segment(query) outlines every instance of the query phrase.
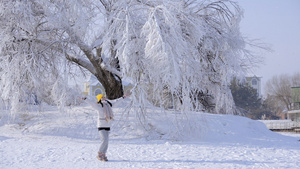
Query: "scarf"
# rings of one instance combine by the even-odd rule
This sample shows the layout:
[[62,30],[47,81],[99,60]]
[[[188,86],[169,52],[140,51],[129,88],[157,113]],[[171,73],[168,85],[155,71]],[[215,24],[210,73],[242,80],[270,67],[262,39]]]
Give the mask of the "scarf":
[[113,120],[113,113],[111,107],[107,102],[103,102],[103,110],[106,117],[106,121],[109,122],[107,121]]

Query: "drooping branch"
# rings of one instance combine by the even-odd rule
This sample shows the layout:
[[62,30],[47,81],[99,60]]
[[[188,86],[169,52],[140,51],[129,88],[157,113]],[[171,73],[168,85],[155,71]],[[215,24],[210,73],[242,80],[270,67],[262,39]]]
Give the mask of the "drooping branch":
[[[115,99],[123,96],[122,82],[120,78],[120,74],[116,67],[115,69],[109,65],[105,65],[101,56],[101,48],[97,48],[96,55],[92,52],[93,48],[89,46],[80,39],[71,28],[67,28],[66,31],[70,36],[70,40],[64,41],[58,41],[49,43],[38,39],[35,40],[35,42],[39,43],[46,47],[44,50],[51,49],[59,52],[65,55],[66,59],[71,62],[75,63],[84,68],[94,75],[103,86],[105,90],[106,94],[109,99]],[[61,42],[70,42],[78,47],[85,55],[87,59],[80,57],[75,57],[68,53],[64,48],[59,45],[54,45]]]
[[66,55],[65,53],[67,59],[71,62],[73,62],[77,64],[82,67],[86,68],[88,70],[93,74],[97,73],[96,72],[96,71],[92,64],[89,62],[85,60],[78,58],[73,57],[66,53]]

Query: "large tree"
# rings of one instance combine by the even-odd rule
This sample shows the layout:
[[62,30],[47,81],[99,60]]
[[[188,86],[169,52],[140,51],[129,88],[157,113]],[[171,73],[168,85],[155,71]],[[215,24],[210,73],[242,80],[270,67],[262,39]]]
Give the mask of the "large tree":
[[0,5],[0,33],[1,37],[0,44],[0,65],[2,98],[12,100],[15,104],[30,91],[38,95],[39,99],[56,99],[68,91],[64,86],[69,73],[74,70],[74,64],[96,76],[103,86],[109,99],[115,99],[123,95],[121,78],[130,77],[134,86],[132,91],[133,101],[143,106],[150,100],[158,101],[158,105],[164,106],[164,94],[168,93],[171,106],[187,110],[191,108],[202,109],[213,106],[215,112],[232,112],[233,102],[229,86],[234,73],[240,75],[246,72],[258,58],[250,56],[245,48],[246,42],[239,30],[239,23],[241,19],[242,13],[237,3],[229,0],[208,1],[192,0],[154,0],[150,1],[140,0],[70,0],[66,1],[56,0],[1,0]]

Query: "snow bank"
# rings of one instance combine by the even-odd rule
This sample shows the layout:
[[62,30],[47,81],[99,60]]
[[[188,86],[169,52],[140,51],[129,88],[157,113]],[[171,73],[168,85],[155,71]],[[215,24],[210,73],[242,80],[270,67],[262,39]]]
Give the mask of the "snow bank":
[[205,136],[203,136],[203,140],[209,142],[224,142],[243,143],[261,145],[266,146],[274,143],[281,146],[285,146],[288,141],[292,141],[287,137],[283,137],[279,134],[271,131],[266,127],[264,123],[244,117],[229,115],[216,115],[206,114],[205,116],[207,120],[208,128],[207,132]]
[[[191,112],[185,116],[172,112],[161,113],[154,108],[146,127],[147,133],[144,127],[136,123],[137,117],[133,114],[123,114],[123,107],[114,108],[115,114],[115,121],[112,127],[111,136],[112,139],[126,139],[145,138],[149,140],[183,141],[219,143],[244,143],[254,145],[261,145],[266,146],[275,144],[278,146],[292,146],[299,145],[299,142],[287,137],[271,131],[261,122],[238,116],[230,115],[221,115],[202,113]],[[20,130],[24,133],[39,134],[50,136],[61,136],[71,138],[80,139],[95,140],[99,139],[98,133],[96,127],[96,122],[97,114],[90,106],[78,106],[67,109],[65,112],[59,112],[52,107],[42,112],[34,112],[19,114],[14,123],[4,125],[3,120],[1,124],[15,130]]]
[[[273,132],[268,129],[264,123],[244,117],[231,115],[222,115],[203,113],[197,113],[193,112],[188,115],[189,116],[186,120],[186,126],[181,126],[176,128],[175,120],[170,120],[172,116],[168,116],[169,119],[161,118],[161,116],[155,120],[156,132],[156,137],[149,137],[152,138],[160,138],[166,140],[172,140],[193,142],[224,143],[224,144],[229,143],[240,143],[250,145],[257,145],[267,147],[271,145],[275,145],[281,147],[290,147],[299,146],[300,142],[294,139],[294,140],[289,137],[282,136],[281,134]],[[157,137],[157,133],[161,133],[161,137]]]

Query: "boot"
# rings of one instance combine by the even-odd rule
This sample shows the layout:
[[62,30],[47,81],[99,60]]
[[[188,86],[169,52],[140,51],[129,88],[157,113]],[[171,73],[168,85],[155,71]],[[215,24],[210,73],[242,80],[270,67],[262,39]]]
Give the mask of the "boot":
[[97,159],[101,161],[108,161],[108,160],[104,153],[98,152],[98,154]]
[[104,157],[104,161],[108,161],[107,157],[104,153],[103,155]]

